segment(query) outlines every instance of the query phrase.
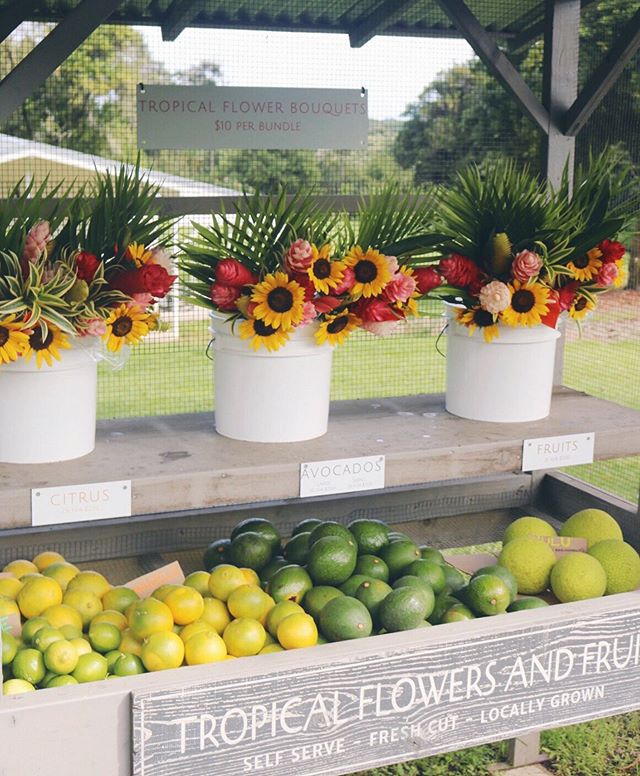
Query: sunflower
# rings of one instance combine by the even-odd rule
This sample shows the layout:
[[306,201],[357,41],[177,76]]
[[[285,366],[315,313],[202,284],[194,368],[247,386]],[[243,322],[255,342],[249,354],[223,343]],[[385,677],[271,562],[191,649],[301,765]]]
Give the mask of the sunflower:
[[344,277],[345,264],[340,261],[332,261],[330,258],[331,246],[328,244],[324,244],[319,251],[316,246],[312,245],[312,250],[313,256],[311,264],[307,271],[308,275],[312,282],[316,291],[329,295],[331,290],[338,287],[342,281]]
[[592,280],[598,273],[602,266],[601,258],[602,254],[599,248],[594,248],[585,253],[587,254],[567,263],[568,270],[571,270],[573,278],[579,281],[587,282]]
[[355,297],[363,296],[366,298],[379,295],[391,279],[391,272],[386,257],[377,250],[370,248],[364,253],[360,246],[354,246],[343,259],[345,265],[353,269],[355,276],[355,282],[350,293]]
[[523,283],[515,279],[508,287],[511,292],[511,299],[508,307],[500,313],[500,319],[509,326],[533,326],[541,323],[541,318],[548,313],[549,290],[547,286],[536,282]]
[[137,268],[140,268],[149,262],[153,255],[151,251],[142,244],[134,242],[127,245],[127,257],[134,261]]
[[499,336],[499,328],[497,324],[495,316],[480,307],[456,311],[457,322],[467,327],[469,331],[469,336],[471,336],[477,328],[481,329],[486,343],[490,343],[494,338]]
[[595,302],[582,295],[578,295],[568,311],[568,316],[573,319],[578,321],[583,319],[588,313],[595,309]]
[[28,337],[28,342],[23,355],[26,362],[30,361],[33,354],[35,354],[37,368],[41,367],[44,359],[49,367],[53,365],[52,356],[59,361],[60,357],[59,349],[70,349],[71,345],[68,341],[66,334],[51,324],[47,325],[48,331],[46,337],[43,339],[41,326],[37,326]]
[[28,335],[21,331],[22,323],[14,323],[16,315],[12,315],[0,321],[0,364],[16,361],[23,352],[28,342]]
[[290,280],[284,272],[277,272],[269,275],[254,287],[251,299],[257,305],[252,314],[270,327],[287,331],[302,321],[304,313],[305,291],[296,281]]
[[269,351],[276,351],[288,341],[289,337],[288,333],[282,329],[266,324],[264,320],[254,318],[250,318],[241,323],[239,329],[241,339],[247,339],[251,338],[250,347],[254,350],[258,350],[262,344]]
[[334,315],[328,315],[320,325],[319,329],[315,334],[316,343],[321,345],[327,342],[331,345],[342,344],[350,332],[358,328],[362,323],[361,319],[356,315],[346,310]]
[[624,268],[623,263],[623,259],[615,260],[615,263],[618,269],[618,273],[616,278],[613,283],[613,288],[622,288],[626,284],[627,278],[627,274]]
[[145,312],[141,307],[124,303],[113,309],[106,321],[107,330],[103,337],[106,342],[107,349],[112,352],[119,352],[124,344],[136,344],[150,332],[150,314]]

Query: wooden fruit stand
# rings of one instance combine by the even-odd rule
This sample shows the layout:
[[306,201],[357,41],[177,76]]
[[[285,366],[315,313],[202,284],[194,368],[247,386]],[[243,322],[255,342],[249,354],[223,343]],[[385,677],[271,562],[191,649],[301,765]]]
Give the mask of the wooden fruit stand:
[[[507,738],[525,741],[530,732],[640,708],[640,591],[604,598],[283,653],[2,698],[0,702],[0,740],[4,742],[0,773],[35,776],[87,772],[99,776],[168,776],[265,772],[271,774],[340,774]],[[198,567],[202,548],[249,514],[268,517],[286,533],[302,518],[314,516],[346,522],[357,517],[375,517],[399,524],[416,539],[442,548],[499,540],[505,525],[521,514],[536,514],[557,524],[576,510],[588,506],[604,508],[617,518],[629,543],[640,545],[640,527],[635,507],[561,474],[521,471],[525,440],[582,433],[595,434],[595,460],[640,454],[640,412],[562,388],[555,392],[550,418],[531,424],[482,424],[447,415],[441,395],[334,403],[327,436],[297,445],[250,445],[215,435],[213,414],[101,422],[96,452],[82,460],[44,466],[0,466],[0,563],[55,547],[71,561],[104,571],[119,584],[177,557],[187,572]],[[131,479],[132,517],[32,527],[31,502],[46,487]],[[385,486],[382,490],[300,499],[300,463],[365,455],[385,456]]]

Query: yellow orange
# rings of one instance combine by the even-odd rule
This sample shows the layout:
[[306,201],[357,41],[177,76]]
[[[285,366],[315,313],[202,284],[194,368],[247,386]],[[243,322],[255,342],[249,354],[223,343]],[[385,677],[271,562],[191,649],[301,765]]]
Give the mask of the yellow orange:
[[179,586],[174,590],[170,591],[164,599],[164,603],[168,606],[172,613],[175,624],[186,625],[199,619],[204,611],[204,600],[202,596],[196,589],[186,586]]
[[17,559],[10,562],[3,567],[3,572],[12,573],[15,577],[20,578],[29,573],[37,573],[38,569],[36,565],[27,559]]
[[226,602],[231,592],[242,585],[246,585],[248,579],[241,569],[229,564],[220,564],[211,571],[209,582],[209,590],[212,596],[222,601]]
[[93,570],[81,571],[70,580],[66,590],[74,590],[79,589],[91,592],[101,599],[111,587],[110,583],[106,579],[102,574]]
[[208,623],[203,620],[198,620],[181,628],[179,634],[185,644],[194,635],[204,632],[211,632],[216,633],[215,629]]
[[115,610],[103,610],[94,617],[91,623],[92,626],[102,623],[106,623],[116,626],[122,633],[128,626],[128,621],[126,616],[120,612]]
[[62,603],[48,607],[41,614],[51,626],[58,629],[66,625],[71,626],[81,632],[83,627],[83,623],[82,618],[78,610],[67,604]]
[[277,631],[277,637],[281,646],[288,650],[292,649],[308,647],[316,645],[318,637],[318,631],[314,620],[309,614],[292,614],[282,620],[278,626]]
[[191,637],[185,644],[185,662],[189,665],[197,665],[218,662],[225,659],[227,655],[227,649],[224,641],[216,632],[211,631],[204,631]]
[[246,580],[247,584],[260,586],[260,580],[259,576],[255,570],[248,568],[243,567],[239,569],[243,574]]
[[179,667],[183,663],[185,652],[185,645],[178,635],[170,631],[166,632],[157,632],[150,635],[144,642],[140,656],[145,667],[150,672],[175,668]]
[[185,578],[184,585],[195,589],[204,597],[210,596],[208,585],[210,576],[209,572],[202,570],[201,571],[197,571],[190,574]]
[[174,584],[166,583],[162,585],[152,592],[151,597],[152,597],[158,600],[163,601],[169,593],[181,586]]
[[20,616],[20,610],[18,605],[16,601],[11,598],[4,596],[0,596],[0,616],[16,615]]
[[74,565],[65,561],[66,562],[56,562],[47,567],[43,572],[44,576],[52,578],[60,584],[62,590],[65,592],[70,581],[79,573],[79,569]]
[[91,645],[88,640],[84,638],[79,637],[77,638],[67,639],[73,646],[77,652],[78,656],[91,653],[92,649]]
[[43,551],[34,557],[32,561],[39,571],[43,572],[46,568],[54,563],[63,562],[65,561],[64,557],[59,553],[54,551]]
[[139,596],[136,592],[125,586],[118,586],[110,589],[102,596],[102,603],[105,610],[114,610],[125,613],[129,606],[139,600]]
[[22,580],[12,576],[13,577],[0,578],[0,596],[6,597],[15,600],[17,595],[17,594],[24,584]]
[[168,606],[162,602],[154,598],[149,598],[135,603],[133,607],[129,621],[129,625],[132,632],[140,639],[145,639],[156,633],[166,631],[171,631],[174,624],[172,613]]
[[200,619],[211,625],[220,636],[226,627],[231,621],[231,616],[225,603],[215,598],[204,598],[204,608],[203,613]]
[[266,631],[258,620],[247,618],[241,618],[232,621],[225,629],[223,636],[228,651],[232,656],[239,657],[255,655],[265,646]]
[[132,654],[140,657],[143,642],[128,628],[122,633],[122,637],[120,643],[119,650],[126,654]]
[[102,604],[100,598],[90,591],[81,589],[67,590],[64,595],[62,602],[76,609],[80,614],[83,623],[83,627],[86,628],[94,617],[102,610]]
[[62,603],[63,597],[63,593],[61,587],[55,580],[44,577],[40,578],[32,578],[27,581],[18,593],[16,600],[22,614],[26,618],[37,616],[41,615],[48,607]]

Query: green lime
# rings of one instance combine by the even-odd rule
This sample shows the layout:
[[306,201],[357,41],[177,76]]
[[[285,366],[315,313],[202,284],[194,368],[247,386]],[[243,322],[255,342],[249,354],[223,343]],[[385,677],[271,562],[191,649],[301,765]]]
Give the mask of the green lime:
[[618,539],[608,539],[593,544],[588,551],[589,555],[597,559],[605,571],[607,579],[606,595],[634,591],[640,586],[640,557],[632,546]]
[[294,536],[300,533],[306,533],[311,532],[314,528],[322,523],[322,521],[316,518],[308,518],[299,522],[294,528],[291,535]]
[[261,518],[248,518],[237,524],[233,530],[230,537],[232,544],[235,538],[246,532],[256,533],[267,539],[271,546],[271,555],[278,554],[281,544],[281,536],[279,530],[268,520]]
[[532,609],[548,607],[548,603],[540,598],[531,596],[533,597],[523,597],[512,602],[507,609],[507,612],[513,612]]
[[503,547],[498,560],[498,564],[508,569],[516,579],[519,593],[536,595],[548,588],[551,571],[556,562],[556,557],[552,548],[541,540],[528,536],[514,538]]
[[284,556],[288,563],[293,564],[303,565],[307,562],[307,558],[309,550],[309,542],[310,532],[302,532],[292,537],[287,543],[284,550]]
[[114,649],[106,653],[105,656],[107,660],[107,669],[109,674],[113,673],[114,666],[118,659],[126,654],[118,649]]
[[389,577],[389,570],[387,565],[380,557],[365,554],[359,556],[354,570],[354,574],[361,574],[369,577],[373,579],[380,579],[388,583]]
[[368,610],[376,627],[379,621],[378,614],[379,608],[383,600],[391,593],[392,589],[386,582],[378,579],[372,579],[361,584],[356,593],[356,598],[364,604]]
[[329,535],[316,540],[312,545],[309,550],[306,568],[315,585],[327,585],[336,586],[345,582],[353,573],[357,559],[357,552],[355,547],[340,536]]
[[447,563],[442,565],[442,569],[445,576],[445,588],[453,592],[455,592],[465,586],[467,583],[466,577],[455,567]]
[[440,594],[444,589],[446,585],[446,579],[443,566],[434,561],[421,558],[414,561],[407,568],[405,573],[416,576],[428,582],[436,595]]
[[40,652],[44,653],[49,646],[56,641],[63,640],[64,636],[59,629],[50,627],[44,627],[39,629],[33,638],[32,642],[34,647],[38,649]]
[[116,662],[113,671],[115,675],[120,677],[137,675],[145,672],[144,666],[139,656],[125,652]]
[[313,528],[309,540],[309,546],[312,547],[319,539],[331,536],[337,536],[343,539],[352,545],[357,552],[357,544],[355,538],[347,528],[342,524],[332,521],[325,521]]
[[313,587],[313,583],[309,575],[305,569],[300,566],[291,564],[280,568],[272,577],[268,585],[267,592],[277,603],[284,600],[294,601],[296,603],[301,603],[306,593]]
[[358,547],[358,554],[363,555],[369,554],[373,555],[377,555],[381,549],[389,543],[389,527],[381,521],[370,519],[357,519],[348,524],[348,528],[354,537]]
[[65,639],[51,643],[44,652],[44,662],[47,669],[57,675],[70,674],[76,667],[78,660],[78,655],[74,645]]
[[553,592],[560,602],[565,603],[599,597],[605,594],[607,582],[606,572],[600,562],[594,557],[588,554],[580,552],[574,552],[563,556],[557,562],[551,572],[550,581]]
[[298,603],[286,599],[279,602],[273,607],[269,611],[266,618],[266,628],[268,632],[272,637],[276,638],[278,626],[284,619],[292,614],[304,614],[305,610]]
[[446,562],[443,555],[442,555],[441,551],[426,545],[421,545],[419,547],[422,559],[432,561],[441,565],[444,565]]
[[269,562],[269,563],[260,570],[259,574],[261,582],[265,584],[269,582],[275,573],[281,568],[291,564],[282,556],[274,556]]
[[355,597],[357,591],[361,584],[367,581],[371,581],[372,578],[361,574],[354,574],[340,586],[340,589],[346,596]]
[[450,595],[448,592],[445,591],[436,597],[433,610],[428,617],[430,623],[436,625],[440,623],[444,614],[450,607],[462,603],[459,599]]
[[475,619],[474,613],[462,603],[457,603],[448,608],[440,619],[440,623],[443,624],[474,619]]
[[23,625],[21,635],[22,639],[25,644],[31,644],[38,630],[44,627],[50,627],[48,620],[40,616],[29,618]]
[[425,589],[412,586],[406,586],[394,589],[384,598],[378,610],[380,622],[388,632],[394,632],[408,630],[415,628],[430,615],[434,608],[435,600],[433,592],[429,592]]
[[79,656],[76,667],[72,673],[72,675],[79,683],[83,683],[102,680],[106,678],[107,674],[107,659],[102,655],[92,651]]
[[18,650],[19,644],[18,640],[10,633],[5,632],[1,634],[2,650],[2,666],[7,666],[12,662]]
[[46,670],[42,653],[38,650],[33,648],[26,648],[18,651],[12,663],[12,668],[13,676],[17,679],[21,679],[28,682],[33,685],[38,684],[45,676]]
[[354,598],[346,596],[338,596],[326,603],[320,614],[320,627],[324,636],[331,642],[367,637],[371,634],[373,626],[371,617],[365,605]]
[[62,675],[55,675],[48,681],[46,685],[47,689],[66,686],[77,685],[78,682],[73,676],[66,674]]
[[500,565],[492,565],[481,568],[472,575],[471,579],[488,574],[500,577],[506,583],[511,595],[511,601],[515,600],[518,590],[517,580],[513,574],[506,568]]
[[222,564],[228,564],[230,561],[229,551],[230,543],[230,539],[225,538],[213,541],[206,549],[203,556],[203,563],[205,570],[210,572],[215,566]]
[[470,607],[476,614],[493,615],[504,613],[511,602],[511,590],[505,581],[497,575],[483,574],[470,580],[466,596]]
[[391,581],[396,579],[404,574],[407,567],[416,560],[421,557],[420,550],[416,544],[409,540],[399,540],[393,542],[380,550],[380,556],[388,566]]
[[88,639],[94,651],[101,653],[106,653],[118,649],[121,641],[121,632],[118,627],[108,622],[99,622],[90,626],[88,633]]
[[272,544],[269,539],[257,532],[249,531],[243,531],[231,540],[231,544],[229,548],[229,553],[232,563],[239,567],[252,569],[258,571],[266,566],[272,558]]
[[322,610],[327,603],[334,598],[345,595],[337,587],[320,585],[309,590],[304,599],[304,610],[313,617],[317,622]]

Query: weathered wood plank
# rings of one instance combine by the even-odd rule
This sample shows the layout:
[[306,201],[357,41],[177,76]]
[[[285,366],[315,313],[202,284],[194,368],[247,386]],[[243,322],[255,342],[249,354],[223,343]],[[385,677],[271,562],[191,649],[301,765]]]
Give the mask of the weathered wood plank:
[[386,455],[386,489],[449,480],[520,471],[523,439],[595,431],[595,457],[599,459],[640,454],[640,412],[561,388],[555,394],[550,418],[530,424],[494,424],[473,422],[446,414],[442,396],[430,395],[389,399],[340,402],[333,404],[328,433],[320,439],[289,445],[261,445],[232,441],[215,434],[212,414],[173,416],[100,423],[96,452],[80,460],[56,464],[28,466],[0,465],[0,527],[24,527],[30,525],[30,488],[131,478],[133,485],[133,513],[143,515],[257,502],[262,503],[296,499],[299,492],[299,466],[302,461],[319,461],[333,458],[377,454]]
[[315,661],[313,651],[295,667],[283,654],[268,674],[252,674],[203,684],[133,694],[133,776],[195,776],[212,772],[219,776],[263,770],[276,776],[346,773],[382,764],[402,761],[521,734],[532,730],[577,722],[640,707],[640,594],[629,594],[630,609],[606,615],[580,616],[580,606],[565,607],[563,623],[544,615],[519,617],[517,627],[503,628],[509,617],[482,623],[481,634],[472,632],[481,623],[471,623],[464,639],[439,641],[437,627],[423,638],[413,632],[394,636],[395,647],[380,644],[380,651],[366,649],[354,660],[354,643],[342,658]]
[[[0,742],[12,742],[1,749],[0,772],[4,776],[57,776],[61,773],[89,773],[93,776],[131,776],[131,693],[135,694],[137,710],[155,696],[172,697],[176,703],[168,710],[174,718],[197,696],[220,689],[212,714],[224,713],[224,704],[256,703],[264,690],[272,701],[288,698],[297,688],[305,698],[314,692],[339,691],[342,713],[339,729],[322,728],[323,712],[316,712],[306,732],[284,735],[292,747],[306,745],[313,729],[313,744],[359,735],[358,729],[377,735],[420,723],[420,736],[381,744],[371,750],[366,739],[353,754],[368,757],[371,765],[414,757],[425,751],[439,751],[527,733],[530,729],[552,727],[640,707],[640,646],[640,602],[639,592],[617,596],[496,617],[296,651],[22,695],[0,697]],[[336,754],[328,760],[297,762],[293,773],[344,773],[354,769]],[[441,697],[437,703],[432,689],[428,705],[409,706],[412,685],[417,688],[416,701],[422,699],[419,678],[431,689],[430,674]],[[532,686],[524,688],[519,670],[505,689],[518,656],[526,668],[535,668]],[[389,692],[401,681],[394,700],[405,712],[380,706],[385,716],[376,716],[377,683],[381,684],[381,703],[389,704]],[[350,708],[357,717],[361,688],[370,677],[375,689],[364,692],[363,721],[346,719]],[[561,670],[568,668],[569,654],[574,655],[574,671],[558,682],[552,675],[556,659]],[[593,700],[574,704],[571,693],[593,688]],[[287,719],[294,727],[304,704],[290,705]],[[288,750],[285,739],[276,735],[277,747],[270,745],[260,751]],[[429,725],[453,728],[453,715],[459,715],[454,728],[431,735]],[[503,720],[515,702],[525,714]],[[224,775],[225,771],[210,767],[188,773]],[[552,672],[547,682],[543,672],[551,654]],[[153,713],[144,723],[156,735]],[[169,774],[177,776],[184,772],[175,762]],[[466,731],[470,736],[455,744],[455,736]],[[191,725],[186,736],[190,748],[194,739]],[[477,726],[483,710],[491,718]],[[541,660],[540,667],[531,660],[534,653]],[[261,736],[270,731],[268,724],[259,730]],[[212,710],[196,705],[198,712]],[[311,763],[316,770],[304,770]]]

